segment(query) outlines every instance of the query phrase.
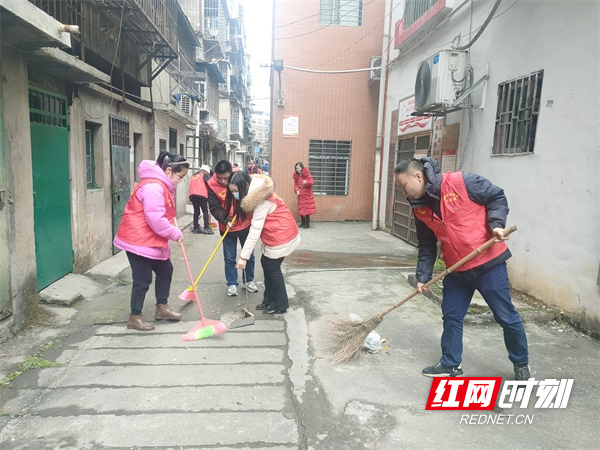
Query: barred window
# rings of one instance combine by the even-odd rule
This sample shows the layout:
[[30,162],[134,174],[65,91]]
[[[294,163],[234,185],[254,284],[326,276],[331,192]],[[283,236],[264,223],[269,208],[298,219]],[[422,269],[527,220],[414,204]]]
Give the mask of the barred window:
[[85,139],[86,161],[86,181],[88,189],[94,189],[97,187],[96,180],[95,156],[94,141],[95,128],[93,124],[86,122],[85,125]]
[[404,13],[404,29],[406,30],[431,9],[440,0],[407,0]]
[[503,83],[498,86],[498,102],[495,127],[494,141],[492,151],[493,155],[533,154],[537,124],[540,108],[543,74],[543,70],[512,81]]
[[352,141],[314,140],[310,140],[309,145],[309,169],[314,179],[313,191],[315,195],[324,195],[347,196],[349,185],[349,174],[351,150]]
[[319,24],[324,25],[355,26],[362,26],[363,22],[363,0],[320,0]]

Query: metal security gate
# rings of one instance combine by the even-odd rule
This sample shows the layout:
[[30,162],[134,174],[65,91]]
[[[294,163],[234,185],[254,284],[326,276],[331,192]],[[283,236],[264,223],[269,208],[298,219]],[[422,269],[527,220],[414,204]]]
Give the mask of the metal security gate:
[[34,225],[38,291],[67,274],[73,271],[73,254],[70,197],[67,101],[65,97],[30,86],[29,91],[30,125],[33,184]]
[[[415,246],[418,244],[416,233],[415,221],[413,211],[408,202],[404,197],[400,189],[394,184],[394,208],[392,228],[391,233],[403,240]],[[406,159],[414,157],[415,153],[420,154],[428,154],[431,141],[431,133],[423,135],[415,135],[403,138],[398,140],[397,162]]]
[[[131,193],[131,176],[129,123],[125,120],[114,117],[111,117],[110,143],[111,147],[111,184],[112,206],[112,224],[113,238],[115,236],[123,215],[125,207]],[[118,253],[119,249],[113,246],[113,254]]]

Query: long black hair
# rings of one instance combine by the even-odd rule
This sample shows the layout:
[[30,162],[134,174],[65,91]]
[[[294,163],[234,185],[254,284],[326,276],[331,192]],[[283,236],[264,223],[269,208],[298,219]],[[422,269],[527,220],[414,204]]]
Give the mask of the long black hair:
[[173,155],[166,151],[161,151],[156,161],[157,165],[164,171],[169,167],[171,167],[173,172],[176,173],[182,172],[184,168],[189,169],[189,164],[183,156],[177,154]]
[[241,203],[243,199],[247,194],[251,180],[251,176],[242,171],[239,172],[235,172],[229,177],[228,184],[237,186],[239,194],[239,200],[235,200],[230,190],[228,188],[225,203],[225,211],[229,212],[233,203],[234,209],[237,220],[246,220],[247,214],[241,207]]
[[300,166],[301,170],[301,174],[302,172],[304,168],[304,167],[303,163],[299,161],[300,162],[296,162],[294,166],[294,172],[298,173],[296,171],[296,167],[299,166]]

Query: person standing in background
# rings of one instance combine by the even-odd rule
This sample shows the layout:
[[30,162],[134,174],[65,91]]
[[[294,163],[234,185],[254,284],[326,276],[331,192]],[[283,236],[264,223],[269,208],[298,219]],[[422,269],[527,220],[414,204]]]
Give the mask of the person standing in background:
[[293,174],[294,184],[294,190],[298,198],[298,213],[301,218],[301,227],[306,228],[310,228],[310,215],[316,214],[316,209],[313,191],[314,180],[308,168],[304,166],[302,162],[297,162],[295,165],[295,170]]
[[131,313],[126,327],[142,331],[154,331],[154,326],[143,318],[142,311],[146,293],[152,281],[152,273],[155,272],[155,289],[156,301],[155,320],[181,320],[182,315],[171,310],[168,304],[173,268],[170,258],[170,249],[169,240],[174,240],[181,244],[183,240],[182,232],[175,226],[176,210],[173,195],[177,186],[187,174],[189,166],[184,157],[163,151],[159,155],[156,162],[145,160],[140,163],[138,171],[141,180],[136,186],[126,205],[122,219],[113,242],[116,247],[126,252],[131,268],[133,281],[130,301]]
[[[189,198],[193,206],[194,211],[193,218],[193,234],[207,234],[211,235],[215,233],[210,228],[210,218],[208,212],[208,192],[206,183],[210,178],[210,167],[207,165],[203,165],[198,172],[197,172],[192,176],[189,188]],[[204,228],[199,227],[199,221],[200,211],[202,211],[204,226]]]

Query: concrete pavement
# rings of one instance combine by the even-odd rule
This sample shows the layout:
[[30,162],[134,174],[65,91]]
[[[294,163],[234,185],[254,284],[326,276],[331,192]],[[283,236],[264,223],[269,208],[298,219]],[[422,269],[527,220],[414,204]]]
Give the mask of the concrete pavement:
[[[173,247],[174,276],[170,304],[185,317],[181,323],[158,322],[153,332],[141,333],[126,329],[130,283],[127,261],[121,253],[84,275],[74,275],[51,286],[39,325],[0,346],[0,379],[14,372],[34,352],[61,366],[27,370],[0,390],[0,448],[220,448],[323,449],[474,448],[596,448],[599,402],[597,374],[600,369],[598,341],[554,319],[554,312],[520,300],[530,345],[532,374],[536,379],[575,378],[567,409],[499,409],[487,415],[533,415],[532,424],[470,425],[460,422],[465,411],[424,411],[432,380],[419,374],[422,368],[438,360],[441,317],[438,304],[420,295],[387,316],[377,329],[390,348],[377,354],[365,354],[358,361],[332,366],[326,338],[330,317],[354,313],[366,318],[382,311],[414,290],[403,274],[413,273],[417,250],[384,232],[371,231],[368,223],[315,223],[310,230],[302,230],[302,247],[283,263],[291,306],[287,314],[268,318],[252,308],[262,300],[263,278],[258,262],[256,278],[260,293],[227,297],[220,250],[199,284],[206,317],[214,318],[249,303],[256,315],[255,324],[201,341],[185,342],[180,338],[199,321],[196,306],[175,298],[189,283],[179,248]],[[485,306],[474,307],[465,328],[463,368],[466,376],[499,376],[512,380],[512,366],[507,359],[500,327],[491,321]],[[196,276],[220,237],[195,235],[185,228],[185,247]],[[153,319],[153,287],[147,295],[144,316]],[[179,222],[186,227],[190,215]]]

